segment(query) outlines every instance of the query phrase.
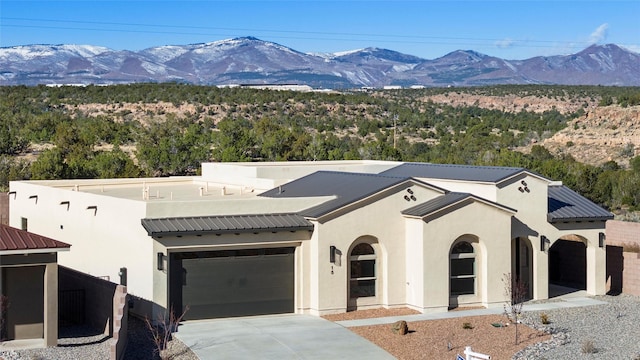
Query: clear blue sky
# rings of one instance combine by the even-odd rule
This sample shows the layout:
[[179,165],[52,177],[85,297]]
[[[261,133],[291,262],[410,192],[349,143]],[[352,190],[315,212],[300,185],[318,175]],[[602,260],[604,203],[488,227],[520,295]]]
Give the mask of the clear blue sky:
[[370,47],[380,47],[430,59],[436,58],[458,49],[468,49],[508,59],[523,59],[541,55],[553,55],[577,52],[592,44],[614,43],[640,53],[640,1],[595,1],[372,1],[217,1],[87,0],[63,1],[0,0],[0,47],[31,44],[85,44],[103,46],[118,50],[138,50],[155,46],[201,43],[243,36],[252,36],[284,45],[303,52],[335,52]]

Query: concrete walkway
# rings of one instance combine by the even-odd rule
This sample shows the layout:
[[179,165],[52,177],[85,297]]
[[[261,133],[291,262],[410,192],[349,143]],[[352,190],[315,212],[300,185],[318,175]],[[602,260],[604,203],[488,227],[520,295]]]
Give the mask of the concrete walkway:
[[[504,313],[504,307],[487,308],[424,314],[420,314],[367,319],[340,321],[336,323],[345,327],[350,327],[372,325],[391,324],[397,321],[402,320],[409,322],[453,318],[457,318],[469,316],[494,315]],[[557,309],[589,306],[607,304],[606,302],[575,294],[573,295],[558,297],[549,302],[544,302],[536,303],[537,302],[524,303],[522,312],[533,311],[547,311]]]
[[299,359],[367,359],[376,360],[395,359],[391,355],[369,341],[334,323],[316,316],[287,314],[278,315],[191,321],[183,322],[175,336],[191,348],[201,360],[218,359],[262,359],[266,360]]

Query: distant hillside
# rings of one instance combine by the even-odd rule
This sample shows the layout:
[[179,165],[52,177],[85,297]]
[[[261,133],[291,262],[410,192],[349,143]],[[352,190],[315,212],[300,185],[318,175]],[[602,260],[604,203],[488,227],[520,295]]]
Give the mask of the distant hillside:
[[467,50],[458,50],[432,61],[386,49],[370,48],[333,54],[306,54],[276,43],[264,41],[251,37],[246,37],[199,44],[163,46],[138,51],[117,50],[87,45],[29,45],[0,48],[0,85],[75,84],[115,84],[139,82],[172,82],[211,85],[256,84],[299,84],[319,88],[345,89],[349,88],[394,86],[474,86],[504,84],[531,84],[640,86],[640,55],[612,44],[591,46],[575,54],[533,58],[525,60],[506,60]]

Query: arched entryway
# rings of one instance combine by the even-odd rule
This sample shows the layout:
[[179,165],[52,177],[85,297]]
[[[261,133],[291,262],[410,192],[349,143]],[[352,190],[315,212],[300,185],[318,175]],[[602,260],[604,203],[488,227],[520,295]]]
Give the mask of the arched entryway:
[[512,240],[512,274],[514,274],[515,281],[521,281],[526,291],[525,300],[529,300],[533,298],[533,283],[534,279],[533,272],[533,249],[530,241],[527,238],[519,237]]
[[586,290],[587,286],[587,263],[586,242],[584,238],[576,235],[565,236],[555,241],[549,249],[549,296],[551,297],[563,294],[572,290]]
[[374,237],[367,236],[358,239],[351,245],[348,255],[349,264],[348,283],[348,310],[355,310],[360,306],[375,305],[379,303],[381,285],[381,270],[381,258],[379,245]]

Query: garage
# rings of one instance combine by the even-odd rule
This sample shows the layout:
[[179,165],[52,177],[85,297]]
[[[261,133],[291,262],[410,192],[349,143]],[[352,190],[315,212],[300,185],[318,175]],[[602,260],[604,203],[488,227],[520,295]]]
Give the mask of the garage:
[[185,315],[185,320],[272,314],[294,313],[294,247],[269,248],[170,253],[170,301],[174,309],[182,309],[189,308]]

